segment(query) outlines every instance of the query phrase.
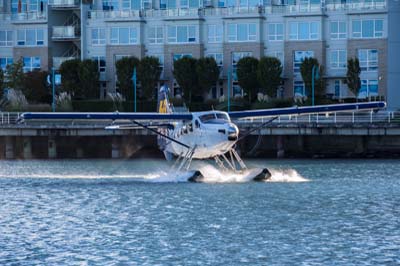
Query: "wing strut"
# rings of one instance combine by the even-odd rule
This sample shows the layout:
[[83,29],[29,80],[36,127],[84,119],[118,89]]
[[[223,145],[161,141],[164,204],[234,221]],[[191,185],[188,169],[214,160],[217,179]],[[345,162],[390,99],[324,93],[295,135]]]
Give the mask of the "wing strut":
[[178,144],[188,149],[191,149],[191,147],[185,144],[170,137],[169,136],[157,131],[157,130],[151,128],[141,123],[134,120],[131,120],[133,124],[137,125],[154,133],[169,140]]

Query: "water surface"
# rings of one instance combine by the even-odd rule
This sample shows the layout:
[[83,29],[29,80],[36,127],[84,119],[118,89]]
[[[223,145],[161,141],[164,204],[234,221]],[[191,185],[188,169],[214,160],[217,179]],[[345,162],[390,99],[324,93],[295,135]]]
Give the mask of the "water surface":
[[251,167],[267,166],[273,170],[275,182],[253,183],[235,176],[227,176],[204,164],[197,165],[213,177],[210,183],[202,184],[186,183],[177,173],[169,174],[167,164],[161,160],[73,160],[69,161],[0,161],[0,265],[400,265],[400,162],[393,160],[285,160],[281,161],[259,160],[247,161]]

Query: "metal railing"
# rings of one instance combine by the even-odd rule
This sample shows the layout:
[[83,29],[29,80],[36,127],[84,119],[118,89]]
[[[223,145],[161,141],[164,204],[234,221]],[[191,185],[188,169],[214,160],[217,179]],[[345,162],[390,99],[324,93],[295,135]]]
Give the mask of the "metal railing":
[[[371,124],[395,124],[400,125],[400,112],[381,111],[379,112],[351,112],[341,113],[319,114],[293,115],[281,115],[270,124],[277,125],[281,124],[284,125],[295,124],[308,125],[312,126],[313,125],[323,124],[327,125],[344,124],[358,125]],[[267,117],[268,118],[250,118],[238,120],[234,121],[239,125],[247,126],[246,125],[263,123],[271,119]]]
[[49,1],[49,5],[50,5],[57,8],[58,7],[78,7],[80,3],[78,0],[51,0]]
[[326,4],[326,10],[331,11],[350,10],[348,11],[367,10],[378,10],[385,9],[387,8],[386,1],[371,1],[371,2],[351,3],[332,3]]
[[0,21],[9,21],[17,23],[28,23],[34,21],[39,21],[43,20],[43,21],[47,19],[47,12],[48,11],[45,10],[41,11],[33,11],[29,12],[13,13],[0,13]]
[[78,38],[79,36],[76,31],[75,26],[53,26],[52,31],[52,38],[55,39],[71,39]]
[[22,113],[8,112],[0,112],[0,125],[6,125],[17,124],[18,119],[20,118],[20,114]]

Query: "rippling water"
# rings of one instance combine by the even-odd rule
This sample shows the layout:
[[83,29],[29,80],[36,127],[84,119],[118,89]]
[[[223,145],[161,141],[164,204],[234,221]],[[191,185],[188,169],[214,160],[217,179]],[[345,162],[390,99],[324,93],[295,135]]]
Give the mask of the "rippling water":
[[211,176],[210,183],[202,184],[185,183],[179,175],[166,173],[167,164],[160,160],[107,161],[103,160],[74,160],[68,161],[0,161],[0,265],[379,265],[400,265],[400,162],[392,160],[338,160],[248,161],[251,166],[268,166],[273,169],[274,179],[279,182],[255,183],[231,176],[227,179],[214,169],[204,165],[198,165]]

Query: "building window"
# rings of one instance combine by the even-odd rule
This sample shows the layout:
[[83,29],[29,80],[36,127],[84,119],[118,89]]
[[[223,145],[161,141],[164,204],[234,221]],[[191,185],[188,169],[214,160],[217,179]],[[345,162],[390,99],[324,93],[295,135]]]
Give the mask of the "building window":
[[289,25],[289,39],[292,40],[318,40],[320,35],[320,23],[318,22],[290,22]]
[[301,97],[306,95],[304,82],[302,81],[294,81],[293,85],[294,91],[294,96]]
[[262,1],[261,4],[259,0],[239,0],[240,7],[254,7],[262,4]]
[[268,24],[268,40],[271,41],[282,41],[283,39],[283,24],[281,23],[272,23]]
[[236,0],[218,0],[218,7],[232,7],[236,6]]
[[374,20],[353,20],[352,23],[352,37],[355,38],[379,38],[383,37],[383,20],[381,19],[376,19]]
[[218,43],[222,42],[223,29],[224,28],[220,26],[222,25],[208,25],[208,42],[211,43]]
[[13,46],[13,31],[4,30],[0,30],[0,45],[1,47],[10,46],[8,47]]
[[41,62],[40,58],[38,57],[24,57],[23,60],[23,71],[25,72],[29,72],[35,70],[40,70]]
[[40,46],[44,45],[44,30],[42,29],[23,29],[17,31],[17,45],[20,46]]
[[160,0],[160,9],[172,9],[176,8],[176,0]]
[[162,44],[163,42],[164,37],[163,34],[163,27],[161,26],[151,26],[153,27],[149,27],[148,32],[148,40],[150,44]]
[[108,11],[119,10],[119,1],[117,0],[103,0],[102,2],[103,10]]
[[16,13],[27,12],[27,0],[12,0],[11,3],[11,13]]
[[13,64],[13,58],[11,57],[4,57],[0,58],[0,67],[4,72],[6,69],[7,65],[9,65]]
[[103,28],[94,28],[91,30],[92,40],[92,45],[105,45],[106,41],[105,33],[105,29]]
[[174,62],[184,57],[187,57],[192,58],[192,54],[174,54],[173,57],[173,62]]
[[358,98],[366,98],[372,96],[378,96],[378,80],[368,80],[365,79],[361,80],[361,87],[359,91]]
[[359,50],[358,51],[358,56],[360,64],[361,71],[377,71],[378,69],[378,50],[374,49],[361,49]]
[[213,57],[216,62],[219,69],[220,76],[222,75],[223,71],[223,54],[221,53],[210,53],[206,55],[208,56],[206,57]]
[[131,28],[125,27],[120,27],[116,28],[111,28],[111,32],[110,41],[111,44],[122,45],[134,44],[138,43],[137,34],[137,29],[135,28],[129,27]]
[[345,39],[347,36],[346,22],[344,21],[332,21],[330,24],[330,33],[331,39]]
[[293,72],[296,73],[300,73],[300,67],[305,58],[309,58],[314,57],[314,52],[312,51],[296,51],[294,52],[293,65]]
[[168,26],[168,43],[192,43],[196,42],[196,26],[192,25],[184,25],[182,26]]
[[92,60],[96,62],[98,67],[98,71],[101,73],[105,73],[106,71],[106,61],[104,56],[95,56],[91,58],[93,59]]
[[334,96],[337,98],[341,98],[341,81],[339,80],[335,80],[334,83]]
[[237,64],[239,60],[245,57],[250,57],[252,56],[252,52],[235,52],[233,53],[232,54],[232,70],[233,80],[236,81],[238,80],[237,75]]
[[345,50],[332,50],[330,54],[330,65],[332,69],[345,68],[347,67],[347,51]]
[[[270,57],[274,57],[280,60],[282,67],[283,69],[284,63],[284,52],[282,51],[270,51],[269,53],[268,51],[266,55]],[[283,72],[282,73],[283,75]]]
[[141,8],[141,0],[122,0],[122,10],[140,10]]
[[256,39],[256,24],[254,23],[248,23],[250,24],[244,23],[240,23],[242,24],[228,24],[228,41],[231,42],[238,42],[255,41]]

